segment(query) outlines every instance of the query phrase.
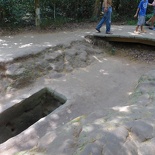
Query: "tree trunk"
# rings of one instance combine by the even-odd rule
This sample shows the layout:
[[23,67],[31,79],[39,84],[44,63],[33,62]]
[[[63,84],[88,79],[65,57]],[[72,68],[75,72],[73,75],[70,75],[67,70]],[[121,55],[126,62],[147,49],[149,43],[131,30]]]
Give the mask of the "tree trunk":
[[35,0],[35,24],[38,29],[40,28],[41,19],[40,18],[40,11],[39,0]]
[[95,0],[94,8],[94,12],[93,15],[95,16],[99,16],[99,15],[101,11],[103,1],[101,0]]

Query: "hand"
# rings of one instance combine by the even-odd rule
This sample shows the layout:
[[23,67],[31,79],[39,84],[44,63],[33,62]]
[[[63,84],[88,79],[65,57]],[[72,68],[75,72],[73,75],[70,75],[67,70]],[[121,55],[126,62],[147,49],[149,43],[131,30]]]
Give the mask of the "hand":
[[135,19],[137,16],[137,14],[135,14],[134,17]]
[[104,12],[107,12],[108,8],[106,6],[104,9]]

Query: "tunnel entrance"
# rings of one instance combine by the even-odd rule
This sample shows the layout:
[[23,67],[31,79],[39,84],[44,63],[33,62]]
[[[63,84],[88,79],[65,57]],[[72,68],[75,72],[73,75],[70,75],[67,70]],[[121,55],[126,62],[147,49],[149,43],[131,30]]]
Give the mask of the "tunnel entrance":
[[56,109],[60,106],[64,104],[66,102],[66,98],[63,96],[54,91],[48,89],[48,88],[44,88],[39,91],[28,98],[15,105],[7,110],[0,114],[0,143],[2,143],[14,136],[15,136],[23,131],[36,122],[40,119],[46,116]]

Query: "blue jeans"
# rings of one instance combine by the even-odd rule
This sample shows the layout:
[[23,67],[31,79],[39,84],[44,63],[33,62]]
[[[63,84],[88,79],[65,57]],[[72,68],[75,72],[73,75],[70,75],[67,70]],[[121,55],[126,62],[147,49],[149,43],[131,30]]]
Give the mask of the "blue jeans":
[[[111,28],[111,17],[112,11],[112,7],[108,7],[108,8],[107,12],[105,12],[102,18],[96,28],[97,30],[101,30],[100,29],[105,22],[106,24],[106,33],[109,32],[110,32]],[[103,9],[104,9],[104,8],[103,7]]]

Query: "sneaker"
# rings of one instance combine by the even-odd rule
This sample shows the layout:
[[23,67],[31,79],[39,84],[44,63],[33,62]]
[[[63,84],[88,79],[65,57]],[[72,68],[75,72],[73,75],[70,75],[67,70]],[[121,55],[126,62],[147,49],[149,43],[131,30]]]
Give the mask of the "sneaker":
[[96,29],[98,32],[98,33],[102,32],[100,30],[96,28]]
[[106,34],[113,34],[113,33],[109,31],[110,32],[106,32]]
[[155,29],[153,27],[149,27],[150,31],[151,30]]

